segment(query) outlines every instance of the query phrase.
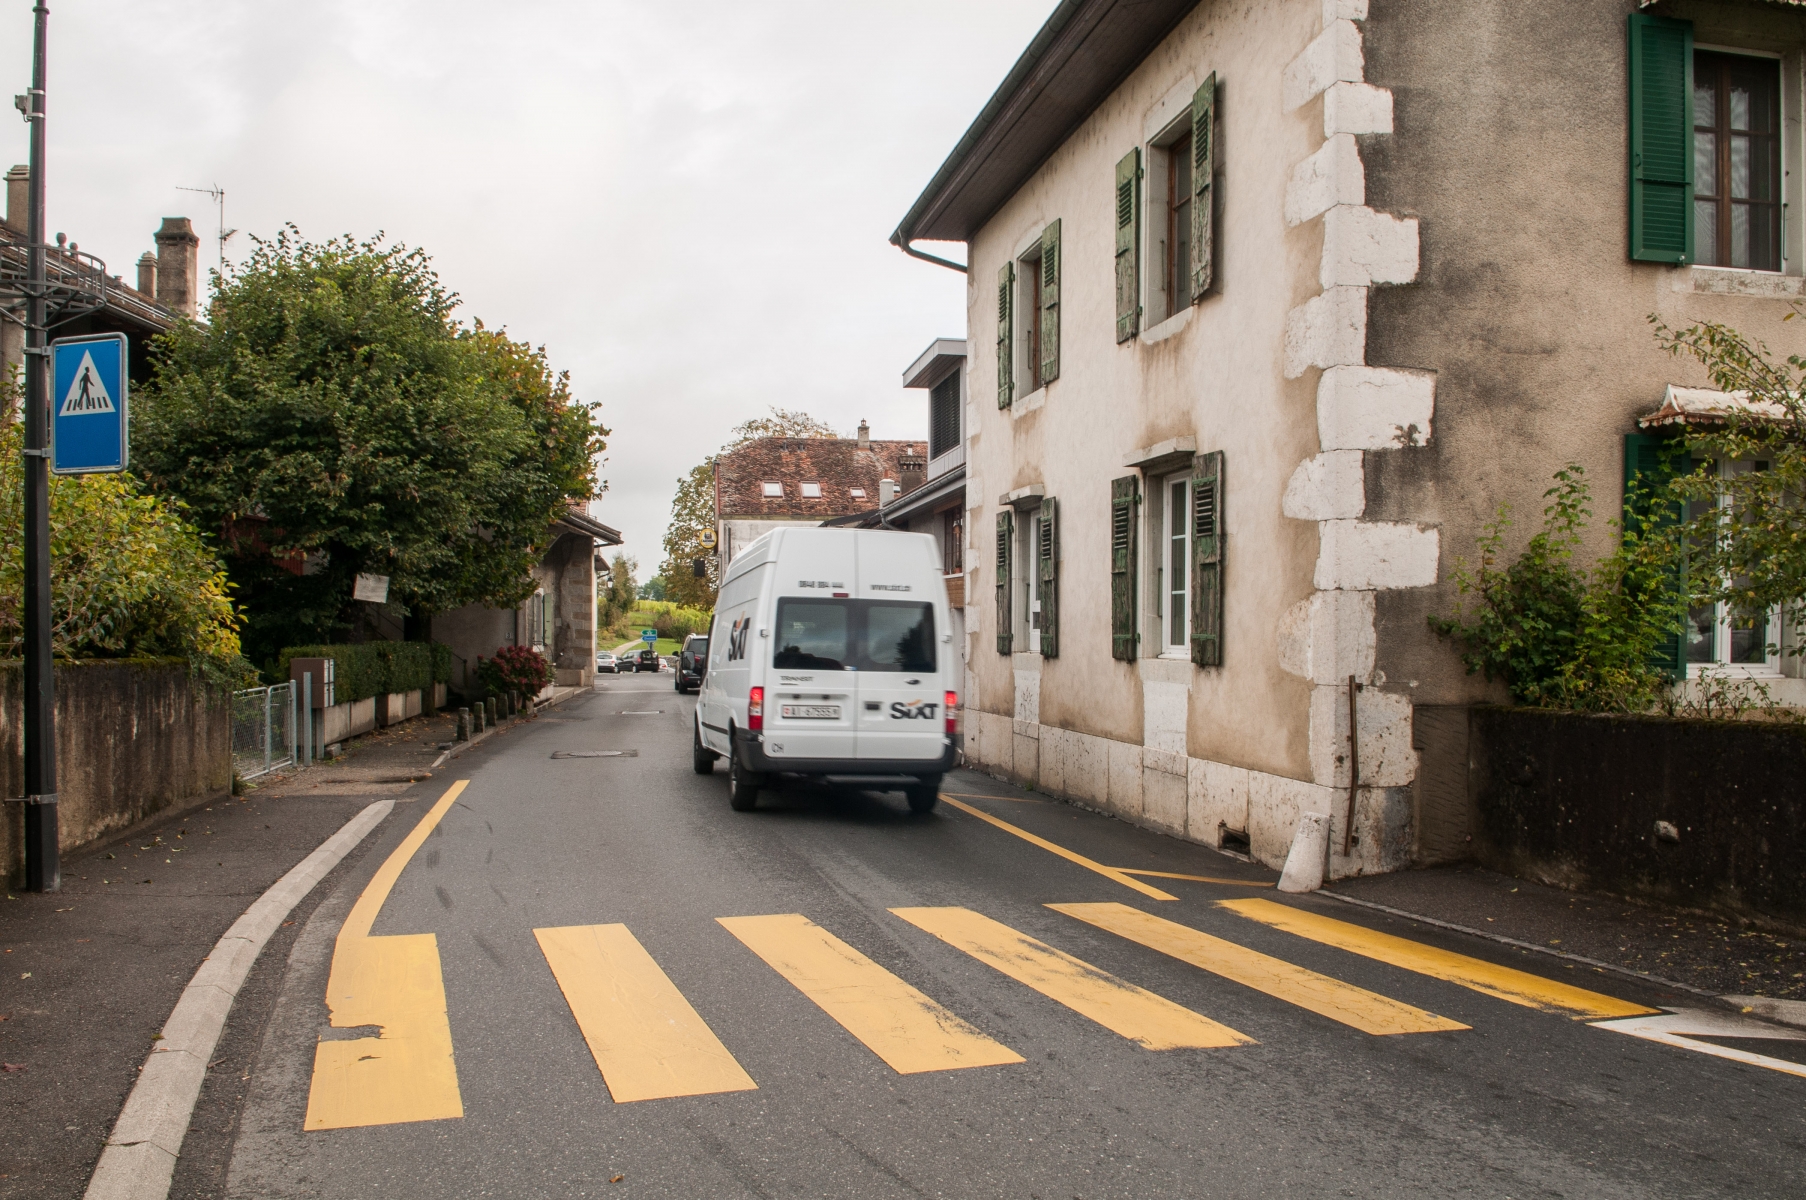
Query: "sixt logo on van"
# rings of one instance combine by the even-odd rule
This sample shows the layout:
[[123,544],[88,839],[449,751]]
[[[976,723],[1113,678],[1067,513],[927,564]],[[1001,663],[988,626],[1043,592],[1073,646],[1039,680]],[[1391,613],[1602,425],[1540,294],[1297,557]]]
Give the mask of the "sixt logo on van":
[[936,703],[914,700],[907,703],[895,702],[890,705],[890,718],[903,720],[918,719],[933,720],[940,705]]
[[735,620],[729,633],[727,661],[743,660],[746,655],[746,645],[751,626],[750,615]]

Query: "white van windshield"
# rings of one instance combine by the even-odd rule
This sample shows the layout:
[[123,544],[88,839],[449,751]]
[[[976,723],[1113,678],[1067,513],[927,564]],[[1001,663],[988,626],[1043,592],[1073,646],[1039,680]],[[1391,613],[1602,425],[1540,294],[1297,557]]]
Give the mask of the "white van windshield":
[[843,599],[781,598],[778,607],[773,666],[784,670],[847,670],[889,672],[935,672],[936,662],[933,610],[929,603]]

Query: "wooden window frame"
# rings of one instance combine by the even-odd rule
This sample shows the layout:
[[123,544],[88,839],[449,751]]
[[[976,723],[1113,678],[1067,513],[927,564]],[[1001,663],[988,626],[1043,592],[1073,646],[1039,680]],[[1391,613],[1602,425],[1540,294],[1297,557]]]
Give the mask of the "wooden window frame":
[[[1784,269],[1784,192],[1786,183],[1783,141],[1785,117],[1782,61],[1773,56],[1694,46],[1694,90],[1700,88],[1709,69],[1714,97],[1711,125],[1704,125],[1696,102],[1692,130],[1696,164],[1700,135],[1714,136],[1712,192],[1708,192],[1696,166],[1694,204],[1710,204],[1714,211],[1715,236],[1708,248],[1705,230],[1696,219],[1695,264],[1778,273]],[[1751,65],[1764,64],[1773,74],[1770,80],[1770,130],[1765,133],[1732,130],[1730,122],[1731,67],[1738,58]],[[1752,178],[1757,157],[1766,159],[1769,200],[1738,199],[1729,194],[1733,139],[1746,136],[1752,144]],[[1753,231],[1759,214],[1763,216],[1770,234],[1772,256],[1760,262],[1733,263],[1733,213],[1740,205],[1748,210]]]
[[1018,331],[1017,339],[1021,355],[1017,377],[1024,382],[1023,395],[1031,395],[1046,385],[1043,376],[1041,315],[1043,299],[1042,254],[1038,242],[1035,247],[1016,261],[1016,271],[1020,292],[1017,298],[1015,319]]
[[[1165,241],[1163,259],[1165,317],[1175,316],[1191,307],[1191,253],[1193,186],[1191,163],[1193,133],[1186,123],[1176,139],[1159,147],[1165,157]],[[1181,167],[1185,181],[1181,186]]]

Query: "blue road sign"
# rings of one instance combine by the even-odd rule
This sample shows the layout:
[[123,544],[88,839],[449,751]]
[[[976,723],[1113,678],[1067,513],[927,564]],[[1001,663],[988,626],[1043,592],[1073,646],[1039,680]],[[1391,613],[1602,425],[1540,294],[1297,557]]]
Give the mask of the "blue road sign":
[[655,629],[646,629],[642,631],[641,639],[649,645],[656,643],[658,635]]
[[52,470],[56,475],[124,471],[129,459],[127,341],[124,334],[103,334],[52,341]]

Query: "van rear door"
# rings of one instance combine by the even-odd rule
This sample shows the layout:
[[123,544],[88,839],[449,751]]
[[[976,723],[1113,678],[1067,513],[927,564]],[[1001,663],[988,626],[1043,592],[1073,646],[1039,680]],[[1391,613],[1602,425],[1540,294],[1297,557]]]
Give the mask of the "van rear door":
[[772,759],[851,759],[855,753],[854,686],[856,673],[851,669],[855,637],[847,592],[780,596],[776,600],[770,647],[772,657],[765,706],[765,751]]
[[942,645],[936,602],[940,576],[930,540],[926,535],[860,531],[857,623],[860,635],[858,757],[863,760],[932,760],[940,757],[944,749],[943,657],[951,647]]

